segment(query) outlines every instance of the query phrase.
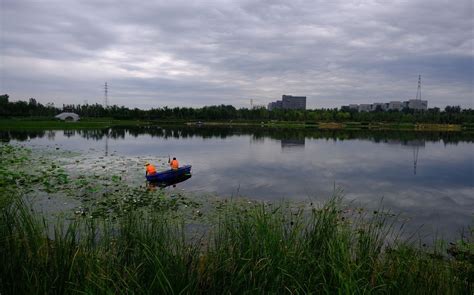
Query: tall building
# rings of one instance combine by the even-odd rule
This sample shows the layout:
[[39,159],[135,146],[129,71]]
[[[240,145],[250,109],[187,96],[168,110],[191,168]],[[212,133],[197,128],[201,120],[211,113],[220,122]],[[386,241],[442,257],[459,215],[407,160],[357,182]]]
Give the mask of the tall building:
[[280,109],[305,110],[306,110],[306,96],[300,96],[282,95],[282,99],[268,104],[268,110]]
[[282,105],[283,109],[294,109],[292,110],[300,109],[305,110],[306,108],[306,96],[296,96],[286,95],[282,95]]

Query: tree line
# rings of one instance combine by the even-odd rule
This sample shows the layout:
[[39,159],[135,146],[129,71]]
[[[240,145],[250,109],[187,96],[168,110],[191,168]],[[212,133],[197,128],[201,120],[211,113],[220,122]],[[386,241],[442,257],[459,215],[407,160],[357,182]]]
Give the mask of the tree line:
[[318,122],[378,122],[401,123],[426,123],[453,124],[474,123],[474,109],[462,109],[458,106],[447,106],[443,111],[439,108],[431,108],[425,111],[417,111],[410,109],[405,109],[401,111],[384,111],[378,110],[371,112],[360,112],[353,110],[332,108],[326,109],[296,110],[285,110],[279,109],[270,111],[262,107],[253,109],[243,108],[238,109],[231,105],[206,106],[201,108],[178,107],[172,108],[166,107],[144,110],[115,105],[106,107],[100,104],[64,105],[61,109],[51,104],[44,105],[31,98],[27,101],[21,101],[9,102],[9,95],[0,95],[0,117],[4,118],[13,117],[51,117],[64,111],[74,112],[81,116],[94,118],[109,117],[116,119],[159,120],[176,121],[268,121],[272,120],[313,123]]

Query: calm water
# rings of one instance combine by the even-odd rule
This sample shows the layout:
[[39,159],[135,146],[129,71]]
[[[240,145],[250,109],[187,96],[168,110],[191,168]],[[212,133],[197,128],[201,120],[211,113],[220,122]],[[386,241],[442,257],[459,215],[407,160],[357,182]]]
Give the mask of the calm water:
[[[428,133],[377,131],[336,131],[248,129],[230,128],[148,128],[75,131],[3,132],[1,138],[37,147],[59,146],[64,149],[85,153],[92,158],[116,156],[152,158],[176,156],[181,164],[193,164],[193,177],[177,185],[177,189],[191,192],[267,200],[289,199],[322,201],[328,199],[335,187],[343,189],[347,199],[370,208],[377,208],[382,200],[384,207],[409,218],[410,228],[422,226],[425,233],[437,232],[444,237],[454,237],[461,229],[473,224],[474,214],[474,135],[459,133]],[[136,177],[142,179],[142,174]]]

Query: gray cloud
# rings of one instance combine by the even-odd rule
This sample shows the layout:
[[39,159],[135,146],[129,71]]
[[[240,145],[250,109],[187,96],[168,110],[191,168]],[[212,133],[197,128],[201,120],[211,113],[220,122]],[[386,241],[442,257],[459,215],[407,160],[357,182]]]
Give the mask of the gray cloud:
[[204,2],[164,1],[141,3],[137,1],[52,1],[1,0],[1,72],[0,89],[14,99],[37,98],[42,102],[53,101],[59,103],[101,102],[103,82],[108,81],[112,103],[143,107],[172,106],[197,106],[222,103],[246,107],[250,98],[264,105],[285,93],[308,96],[308,107],[334,107],[342,104],[412,98],[416,95],[417,74],[423,75],[423,95],[433,105],[459,104],[465,107],[472,107],[474,66],[473,59],[472,1],[421,0],[417,1],[208,1]]

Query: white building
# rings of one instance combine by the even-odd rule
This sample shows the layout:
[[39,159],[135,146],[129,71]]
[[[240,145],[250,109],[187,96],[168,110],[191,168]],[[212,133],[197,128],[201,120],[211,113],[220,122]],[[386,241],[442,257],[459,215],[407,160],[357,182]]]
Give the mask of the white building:
[[400,101],[390,101],[388,105],[388,110],[396,110],[401,111],[403,108],[403,103]]
[[371,104],[359,104],[359,109],[358,107],[359,112],[367,112],[371,111]]
[[379,106],[382,111],[388,110],[387,109],[388,107],[386,103],[373,103],[371,106],[371,111],[376,111]]
[[70,112],[64,112],[55,116],[55,118],[60,120],[67,121],[75,121],[73,122],[80,120],[80,118],[78,114]]
[[405,108],[416,110],[423,110],[423,111],[427,110],[428,104],[428,100],[411,99],[407,101],[391,101],[388,103],[381,103],[381,102],[370,104],[352,104],[348,106],[345,106],[345,108],[354,109],[360,112],[366,112],[375,111],[380,108],[382,111],[395,110],[401,111]]
[[360,107],[356,104],[349,104],[349,109],[354,110],[358,110],[359,108]]
[[411,98],[408,102],[408,107],[409,109],[420,110],[427,110],[427,104],[428,104],[426,100],[412,99]]

